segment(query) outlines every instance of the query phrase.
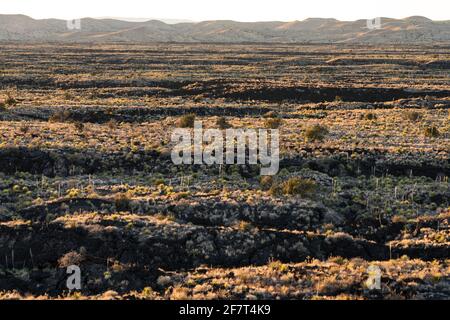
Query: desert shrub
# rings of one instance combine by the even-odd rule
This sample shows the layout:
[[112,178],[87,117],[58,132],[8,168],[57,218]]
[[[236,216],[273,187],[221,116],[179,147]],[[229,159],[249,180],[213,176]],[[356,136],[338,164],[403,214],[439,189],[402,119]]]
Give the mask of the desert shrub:
[[59,267],[64,268],[68,267],[72,265],[78,265],[78,266],[83,262],[85,258],[84,255],[79,253],[75,251],[72,251],[67,253],[58,260],[58,263]]
[[315,192],[317,188],[316,182],[310,179],[306,179],[295,177],[293,177],[286,181],[283,185],[282,189],[284,194],[287,195],[295,195],[308,196]]
[[0,111],[2,111],[6,110],[6,103],[2,101],[0,101]]
[[178,123],[179,127],[184,128],[194,128],[195,116],[194,114],[188,114],[186,115],[185,115],[180,118]]
[[108,128],[112,130],[117,128],[118,125],[116,120],[112,119],[108,121],[107,124]]
[[266,113],[262,116],[265,118],[277,118],[278,116],[278,114],[274,111],[270,111]]
[[170,299],[173,300],[187,300],[190,294],[189,289],[178,286],[176,287],[174,287],[170,296]]
[[75,129],[78,133],[82,133],[84,130],[84,124],[82,122],[76,121],[75,123],[74,121],[74,125],[73,123]]
[[417,121],[421,118],[421,114],[419,112],[415,111],[408,111],[404,113],[404,115],[405,119],[411,121]]
[[439,137],[440,135],[440,133],[436,126],[429,126],[424,129],[424,135],[427,137],[432,137],[430,138]]
[[7,98],[5,101],[5,104],[9,106],[13,106],[17,104],[17,100],[9,94],[8,93]]
[[131,201],[129,197],[124,193],[118,193],[114,196],[114,200],[115,206],[117,211],[127,211],[129,210]]
[[281,262],[276,260],[273,260],[269,262],[268,266],[271,270],[276,271],[281,273],[285,273],[285,272],[289,271],[289,266]]
[[219,117],[216,121],[216,125],[221,129],[223,130],[229,128],[233,127],[228,123],[228,122],[225,117]]
[[376,120],[377,118],[376,114],[370,112],[368,113],[367,113],[364,115],[364,119],[367,120]]
[[283,191],[282,184],[278,183],[273,183],[270,188],[269,190],[269,194],[273,196],[278,196],[283,194]]
[[241,231],[247,232],[253,229],[253,227],[251,223],[246,221],[241,220],[236,223],[236,228]]
[[24,133],[24,134],[28,132],[30,127],[29,126],[29,125],[25,123],[24,125],[23,123],[20,127],[20,132]]
[[266,128],[275,129],[279,128],[282,124],[282,119],[280,118],[268,118],[264,121],[264,125]]
[[317,124],[306,128],[305,132],[305,136],[307,140],[308,141],[323,141],[326,136],[329,132],[328,128],[324,126],[318,125]]
[[65,122],[71,119],[71,112],[68,110],[60,110],[56,112],[49,118],[50,123],[51,122]]
[[273,176],[262,176],[260,179],[260,185],[263,190],[269,190],[272,186],[274,181]]
[[[287,195],[299,195],[303,197],[307,197],[312,195],[317,189],[317,185],[315,181],[310,179],[306,179],[297,177],[293,177],[282,183],[274,182],[272,180],[269,191],[269,194],[274,196]],[[269,185],[266,186],[269,187]]]

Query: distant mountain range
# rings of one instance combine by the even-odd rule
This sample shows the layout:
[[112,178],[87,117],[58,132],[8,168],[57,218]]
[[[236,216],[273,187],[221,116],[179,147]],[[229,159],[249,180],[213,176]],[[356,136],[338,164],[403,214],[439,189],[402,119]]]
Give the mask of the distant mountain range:
[[334,19],[312,18],[301,21],[285,22],[249,22],[221,21],[188,22],[169,24],[157,20],[141,21],[126,21],[115,19],[101,19],[85,18],[69,24],[65,20],[51,19],[36,20],[24,15],[0,15],[0,41],[53,41],[76,42],[113,42],[117,41],[134,42],[261,42],[271,42],[294,43],[299,42],[324,43],[450,43],[450,20],[444,21],[433,21],[424,17],[416,16],[403,19],[380,18],[381,25],[372,24],[368,25],[365,19],[354,21],[339,21]]

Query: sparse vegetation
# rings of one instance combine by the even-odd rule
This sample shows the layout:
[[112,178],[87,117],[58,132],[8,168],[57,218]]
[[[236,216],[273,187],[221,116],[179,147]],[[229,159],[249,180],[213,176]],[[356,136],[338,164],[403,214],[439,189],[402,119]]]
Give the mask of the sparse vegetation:
[[225,117],[218,117],[216,123],[217,127],[222,130],[227,129],[232,127],[229,123]]
[[440,132],[436,126],[429,126],[424,129],[424,134],[426,137],[435,138],[440,136]]
[[283,122],[281,118],[266,118],[264,122],[264,127],[266,128],[273,129],[277,129],[281,126]]
[[[2,239],[0,246],[0,298],[141,299],[447,299],[450,206],[449,163],[448,79],[434,67],[418,67],[410,61],[428,61],[429,52],[439,51],[439,60],[446,61],[448,55],[439,44],[425,52],[417,46],[356,47],[311,45],[248,44],[244,58],[241,45],[171,44],[138,46],[131,44],[22,45],[0,44],[0,60],[9,62],[1,98],[10,93],[18,103],[0,113],[0,224]],[[206,128],[280,128],[280,161],[277,175],[260,177],[260,165],[173,165],[171,158],[171,132],[179,124],[191,129],[197,116]],[[83,290],[69,293],[64,285],[65,267],[74,264],[82,266]],[[365,285],[370,264],[382,268],[382,291],[372,292]],[[379,77],[360,77],[369,62]],[[29,56],[45,57],[40,64],[30,63]],[[301,68],[296,62],[302,50]],[[430,95],[425,101],[421,89]]]
[[187,114],[189,115],[185,115],[180,118],[178,123],[179,127],[184,128],[193,128],[196,117],[194,114]]
[[305,131],[305,137],[307,141],[323,141],[329,132],[328,128],[324,126],[318,125],[312,125],[314,126],[307,127]]

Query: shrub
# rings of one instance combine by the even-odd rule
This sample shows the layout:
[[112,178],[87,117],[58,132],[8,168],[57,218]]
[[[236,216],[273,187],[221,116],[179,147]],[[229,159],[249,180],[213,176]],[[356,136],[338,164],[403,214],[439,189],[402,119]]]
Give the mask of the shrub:
[[305,179],[296,177],[292,177],[294,178],[291,178],[283,184],[283,188],[282,189],[284,194],[287,195],[295,195],[308,196],[315,192],[317,188],[316,182],[310,179]]
[[271,270],[281,272],[279,273],[284,273],[288,271],[289,271],[289,266],[281,262],[276,260],[273,260],[269,262],[268,266]]
[[431,127],[426,127],[424,131],[424,135],[427,137],[431,137],[432,138],[441,136],[440,135],[440,133],[436,126],[429,126]]
[[20,131],[25,134],[29,131],[30,128],[28,124],[24,123],[26,124],[21,125],[20,127]]
[[282,119],[278,118],[268,118],[264,121],[264,125],[266,128],[275,129],[279,128],[282,124]]
[[404,113],[404,116],[406,120],[414,121],[414,122],[419,120],[421,118],[422,114],[416,111],[408,111]]
[[79,133],[82,133],[84,130],[84,124],[82,122],[76,121],[78,122],[74,122],[74,126],[75,130]]
[[79,266],[85,259],[84,255],[81,254],[75,251],[72,251],[67,253],[58,260],[58,264],[60,268],[65,268],[72,265],[77,265]]
[[17,104],[17,100],[14,98],[9,94],[8,93],[7,98],[5,101],[5,104],[9,106],[12,106]]
[[180,118],[178,123],[179,127],[184,128],[193,128],[194,126],[195,119],[195,115],[193,114],[187,114],[189,115],[185,115]]
[[278,114],[274,111],[270,111],[266,113],[262,116],[265,118],[277,118],[278,116]]
[[216,121],[216,125],[222,130],[233,127],[227,122],[227,121],[225,117],[219,117]]
[[6,103],[2,101],[0,101],[0,111],[2,111],[6,110]]
[[118,193],[114,196],[114,200],[115,206],[117,211],[128,211],[130,207],[130,202],[131,202],[128,196],[124,193]]
[[[269,194],[274,196],[287,195],[299,195],[303,197],[307,197],[312,195],[317,189],[317,185],[315,181],[310,179],[305,179],[297,177],[293,177],[282,183],[278,183],[271,181],[270,189],[269,190]],[[265,187],[269,187],[268,183]]]
[[308,142],[309,141],[323,141],[326,136],[329,132],[327,128],[325,126],[317,125],[318,124],[306,128],[305,132],[305,136]]
[[253,227],[251,223],[246,221],[241,220],[236,223],[236,225],[237,229],[241,231],[246,232],[250,231],[254,228]]
[[260,185],[263,190],[269,190],[272,186],[274,181],[273,176],[262,176],[260,179]]
[[369,120],[376,120],[377,118],[376,114],[369,112],[370,113],[366,113],[364,116],[364,119]]
[[56,112],[49,118],[50,123],[51,122],[64,122],[68,121],[71,117],[71,112],[68,110],[60,110]]
[[113,119],[112,119],[108,121],[107,124],[108,128],[112,130],[117,128],[117,121]]

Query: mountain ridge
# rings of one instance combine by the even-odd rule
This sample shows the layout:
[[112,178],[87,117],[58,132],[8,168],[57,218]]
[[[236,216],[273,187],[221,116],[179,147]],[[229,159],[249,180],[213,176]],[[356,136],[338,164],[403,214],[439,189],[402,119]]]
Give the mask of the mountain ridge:
[[213,20],[198,22],[183,22],[171,24],[159,20],[135,21],[128,21],[109,18],[105,19],[85,18],[80,19],[80,30],[75,23],[70,29],[66,20],[52,19],[34,19],[25,15],[0,15],[0,41],[52,41],[75,42],[187,42],[215,42],[228,43],[243,42],[294,43],[298,42],[321,43],[450,43],[450,20],[442,21],[434,21],[425,17],[417,16],[408,17],[403,19],[380,18],[380,28],[369,28],[366,20],[342,21],[331,18],[309,18],[304,20],[286,21],[243,22],[229,20]]

